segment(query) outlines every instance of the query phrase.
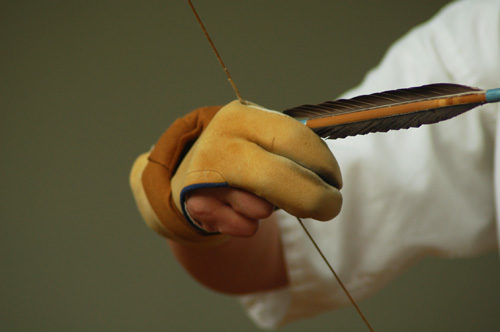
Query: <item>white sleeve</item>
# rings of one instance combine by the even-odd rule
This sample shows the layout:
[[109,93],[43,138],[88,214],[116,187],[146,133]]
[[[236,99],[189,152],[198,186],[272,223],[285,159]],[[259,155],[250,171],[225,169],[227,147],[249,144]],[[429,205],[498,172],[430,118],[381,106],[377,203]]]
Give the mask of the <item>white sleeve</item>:
[[[445,122],[414,129],[361,136],[328,142],[342,169],[344,182],[343,194],[344,204],[342,212],[335,220],[324,223],[311,220],[305,221],[308,228],[354,297],[360,299],[368,297],[398,275],[404,269],[426,255],[461,257],[478,254],[496,248],[494,185],[494,151],[496,131],[496,116],[500,108],[497,104],[481,107]],[[454,82],[488,89],[500,87],[500,1],[494,0],[454,1],[429,22],[413,30],[391,48],[379,66],[370,72],[359,87],[349,92],[348,96],[370,93],[383,90],[440,82]],[[290,282],[289,287],[278,291],[244,296],[240,298],[251,318],[262,328],[274,328],[295,320],[311,316],[346,305],[347,299],[293,217],[281,212],[271,217],[279,220]]]

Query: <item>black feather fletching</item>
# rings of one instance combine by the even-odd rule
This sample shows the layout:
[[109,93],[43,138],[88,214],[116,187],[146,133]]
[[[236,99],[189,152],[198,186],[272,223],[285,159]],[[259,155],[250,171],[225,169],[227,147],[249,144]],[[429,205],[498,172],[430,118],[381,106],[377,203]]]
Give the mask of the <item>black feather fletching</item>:
[[[368,95],[364,95],[349,99],[341,99],[334,101],[329,101],[316,105],[303,105],[285,110],[284,113],[295,118],[308,120],[343,115],[351,113],[392,108],[396,106],[407,105],[429,100],[453,98],[459,96],[473,94],[484,94],[484,90],[457,84],[440,83],[404,89],[392,90]],[[319,136],[327,138],[339,138],[376,132],[385,132],[391,130],[406,129],[412,127],[418,127],[424,124],[434,123],[451,118],[467,111],[483,103],[485,101],[453,105],[435,108],[425,108],[402,114],[392,114],[372,119],[338,124],[316,128],[312,128]]]

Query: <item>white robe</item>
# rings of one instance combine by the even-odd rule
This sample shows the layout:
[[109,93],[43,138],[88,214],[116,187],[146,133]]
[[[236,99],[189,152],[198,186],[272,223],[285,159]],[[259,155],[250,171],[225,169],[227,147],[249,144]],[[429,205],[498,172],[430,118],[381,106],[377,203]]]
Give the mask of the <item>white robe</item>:
[[[500,144],[496,144],[497,118],[500,107],[499,103],[480,107],[445,122],[413,129],[327,141],[341,166],[344,183],[343,193],[344,203],[342,213],[331,222],[306,221],[308,228],[354,297],[360,299],[368,297],[398,275],[405,268],[427,255],[446,257],[466,257],[493,250],[498,246],[495,210],[500,211],[500,195],[495,199],[495,190],[500,189]],[[500,87],[500,0],[465,0],[452,3],[443,9],[430,21],[414,29],[392,46],[378,67],[370,72],[361,85],[342,97],[348,97],[392,89],[442,82],[458,83],[486,89]],[[286,289],[241,297],[241,301],[256,324],[264,328],[272,328],[349,304],[345,296],[294,218],[281,211],[271,217],[279,220],[290,283]]]

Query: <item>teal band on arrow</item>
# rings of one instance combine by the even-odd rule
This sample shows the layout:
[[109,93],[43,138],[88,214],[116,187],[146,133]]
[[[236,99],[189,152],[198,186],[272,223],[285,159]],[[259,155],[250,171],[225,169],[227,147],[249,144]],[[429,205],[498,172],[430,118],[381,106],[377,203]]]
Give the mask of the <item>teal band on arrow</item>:
[[500,101],[500,88],[495,88],[497,89],[491,89],[487,90],[485,94],[486,102],[496,102]]

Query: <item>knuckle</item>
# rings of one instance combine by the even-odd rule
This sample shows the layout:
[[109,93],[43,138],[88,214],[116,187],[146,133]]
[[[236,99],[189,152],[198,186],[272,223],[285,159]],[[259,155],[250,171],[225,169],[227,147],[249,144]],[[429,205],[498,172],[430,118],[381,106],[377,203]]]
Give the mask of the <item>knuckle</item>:
[[258,222],[253,222],[249,223],[249,222],[242,220],[227,220],[221,224],[219,229],[221,233],[227,234],[232,236],[241,237],[250,237],[256,234],[258,227]]
[[203,199],[199,198],[191,198],[186,201],[186,207],[190,215],[194,218],[203,222],[210,220],[213,214],[213,211],[207,201]]
[[255,219],[263,219],[268,217],[272,214],[274,210],[274,206],[266,201],[259,206],[257,208],[254,213],[255,213]]

